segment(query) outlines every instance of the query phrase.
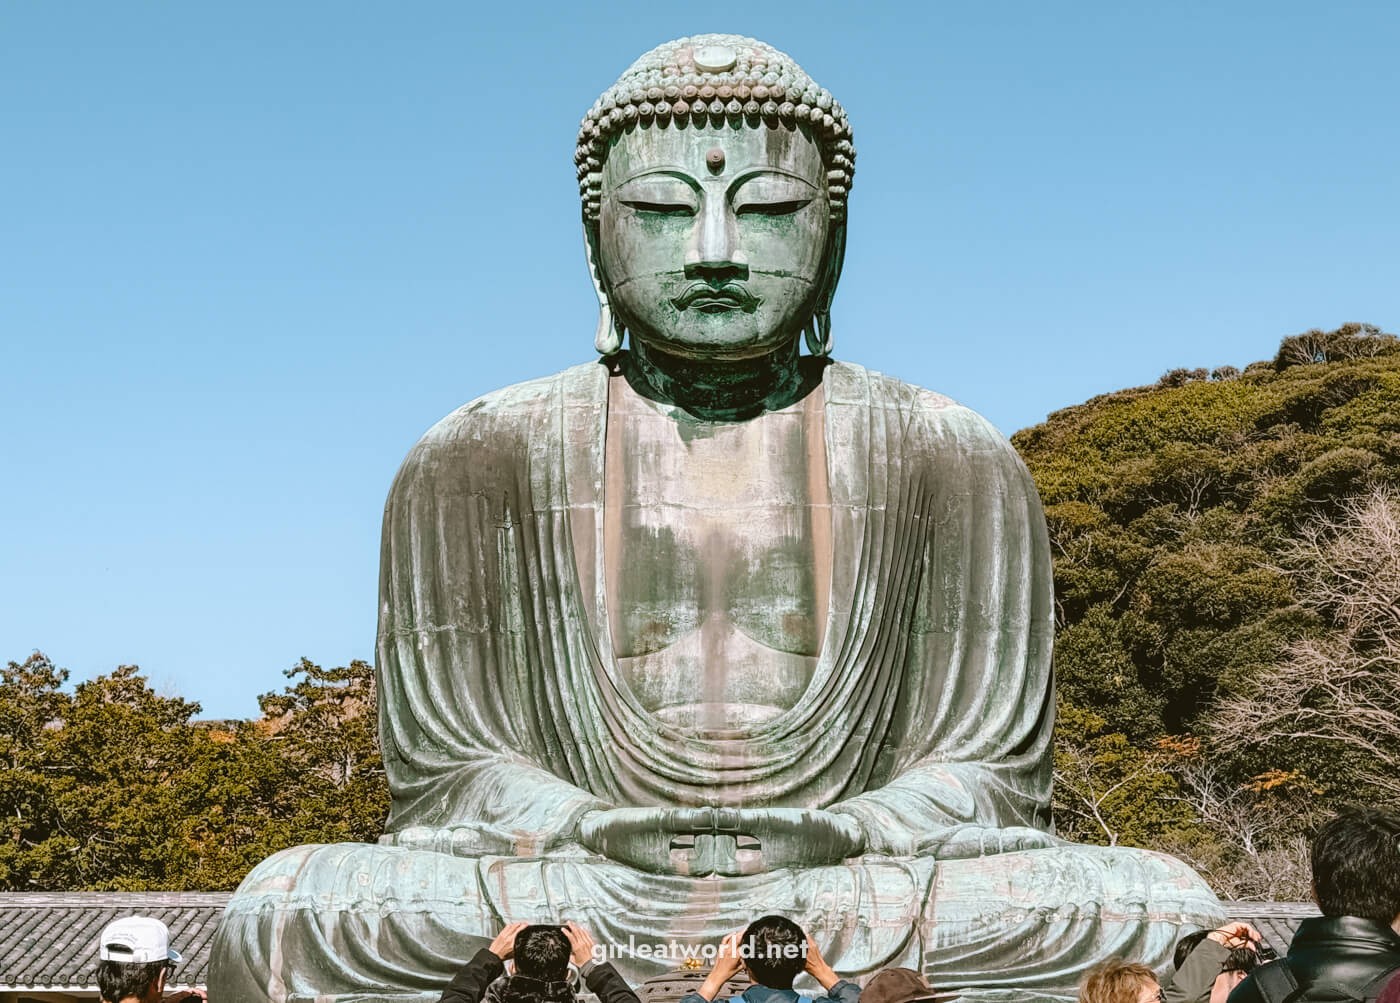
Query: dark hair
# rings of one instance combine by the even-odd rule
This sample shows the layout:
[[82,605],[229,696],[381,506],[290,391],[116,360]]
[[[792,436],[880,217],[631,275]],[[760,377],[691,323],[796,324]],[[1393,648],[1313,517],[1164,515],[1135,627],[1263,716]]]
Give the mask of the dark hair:
[[1379,808],[1351,808],[1342,811],[1319,831],[1311,847],[1311,860],[1314,889],[1318,906],[1325,916],[1352,916],[1371,920],[1389,926],[1400,914],[1400,813]]
[[567,977],[571,947],[561,928],[554,925],[530,925],[519,932],[515,938],[513,952],[516,974],[548,982],[564,981]]
[[806,968],[807,936],[799,925],[784,917],[770,914],[753,921],[744,932],[740,945],[742,958],[754,980],[765,987],[776,989],[791,989],[794,978]]
[[1209,931],[1203,930],[1198,930],[1181,938],[1177,943],[1173,959],[1173,965],[1176,970],[1180,970],[1187,958],[1200,944],[1208,935]]
[[164,960],[146,963],[125,963],[108,960],[98,962],[96,977],[101,999],[107,1003],[119,1003],[124,999],[132,997],[143,998],[170,963]]
[[1247,974],[1253,971],[1259,963],[1259,956],[1251,946],[1244,946],[1231,949],[1227,958],[1222,964],[1221,972],[1239,972]]

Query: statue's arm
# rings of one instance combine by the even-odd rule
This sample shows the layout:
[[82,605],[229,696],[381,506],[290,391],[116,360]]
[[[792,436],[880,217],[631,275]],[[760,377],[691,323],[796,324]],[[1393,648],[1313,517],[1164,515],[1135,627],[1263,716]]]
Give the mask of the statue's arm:
[[517,425],[460,414],[436,427],[408,454],[386,503],[382,538],[378,656],[380,734],[392,798],[386,841],[466,855],[493,853],[528,855],[576,840],[582,817],[611,806],[573,782],[569,715],[575,711],[556,668],[563,653],[551,645],[563,632],[541,599],[543,564],[552,548],[539,539],[523,472],[524,450]]
[[1020,791],[998,791],[1004,780],[993,770],[974,764],[939,764],[912,768],[886,786],[831,806],[832,813],[851,816],[858,822],[865,837],[865,852],[878,855],[956,857],[975,856],[1055,845],[1058,841],[1046,830],[1047,818]]
[[888,739],[895,748],[896,762],[883,784],[830,806],[830,810],[856,818],[865,834],[867,853],[959,855],[1050,843],[1051,732],[1054,706],[1050,664],[1053,624],[1053,578],[1044,517],[1033,480],[1009,443],[977,414],[958,407],[939,414],[927,439],[936,445],[920,453],[917,439],[911,451],[925,459],[919,480],[930,485],[933,519],[924,520],[922,570],[901,681],[899,722]]
[[420,799],[411,787],[396,792],[397,821],[391,817],[390,832],[381,842],[462,856],[500,855],[533,856],[577,841],[581,820],[609,806],[600,799],[532,765],[514,760],[484,760],[462,761],[447,769],[430,772],[432,788]]

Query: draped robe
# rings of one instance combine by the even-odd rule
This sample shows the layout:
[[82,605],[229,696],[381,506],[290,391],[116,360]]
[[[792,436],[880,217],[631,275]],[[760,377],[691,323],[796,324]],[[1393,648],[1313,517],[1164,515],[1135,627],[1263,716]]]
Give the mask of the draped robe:
[[[238,987],[231,999],[398,999],[439,986],[503,921],[580,919],[602,943],[706,941],[765,912],[786,912],[818,937],[837,969],[855,974],[898,963],[923,968],[940,986],[1069,987],[1086,966],[1115,953],[1163,963],[1181,924],[1207,925],[1220,916],[1213,894],[1179,861],[1141,851],[1059,846],[934,863],[933,851],[951,825],[1050,829],[1052,581],[1045,524],[1033,482],[1007,441],[978,415],[940,396],[850,364],[830,363],[822,377],[833,552],[828,620],[813,683],[793,707],[743,738],[701,738],[649,716],[619,680],[609,637],[602,540],[608,369],[596,363],[496,392],[461,408],[429,431],[404,461],[385,508],[381,573],[379,642],[380,734],[394,804],[381,846],[301,847],[267,859],[240,886],[216,941],[210,991]],[[709,879],[648,874],[593,854],[575,841],[583,814],[616,806],[814,807],[855,816],[867,834],[866,856],[843,864]],[[677,964],[630,954],[614,960],[633,977]]]

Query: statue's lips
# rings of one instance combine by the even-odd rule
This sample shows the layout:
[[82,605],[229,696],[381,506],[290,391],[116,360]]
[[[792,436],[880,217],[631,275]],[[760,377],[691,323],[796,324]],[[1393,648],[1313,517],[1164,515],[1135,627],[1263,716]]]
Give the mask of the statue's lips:
[[671,303],[679,310],[694,308],[703,312],[720,312],[737,309],[752,312],[759,304],[761,300],[748,291],[746,287],[734,281],[718,287],[700,281],[689,286],[679,295],[671,299]]

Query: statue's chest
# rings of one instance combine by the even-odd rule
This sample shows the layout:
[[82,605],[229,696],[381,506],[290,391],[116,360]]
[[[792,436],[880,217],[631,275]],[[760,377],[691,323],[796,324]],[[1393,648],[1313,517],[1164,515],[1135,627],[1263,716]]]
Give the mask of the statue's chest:
[[648,710],[679,725],[717,732],[761,723],[793,705],[809,685],[824,631],[830,574],[830,520],[821,414],[814,401],[743,423],[681,424],[643,402],[625,401],[610,410],[607,442],[604,540],[609,630],[622,679]]

